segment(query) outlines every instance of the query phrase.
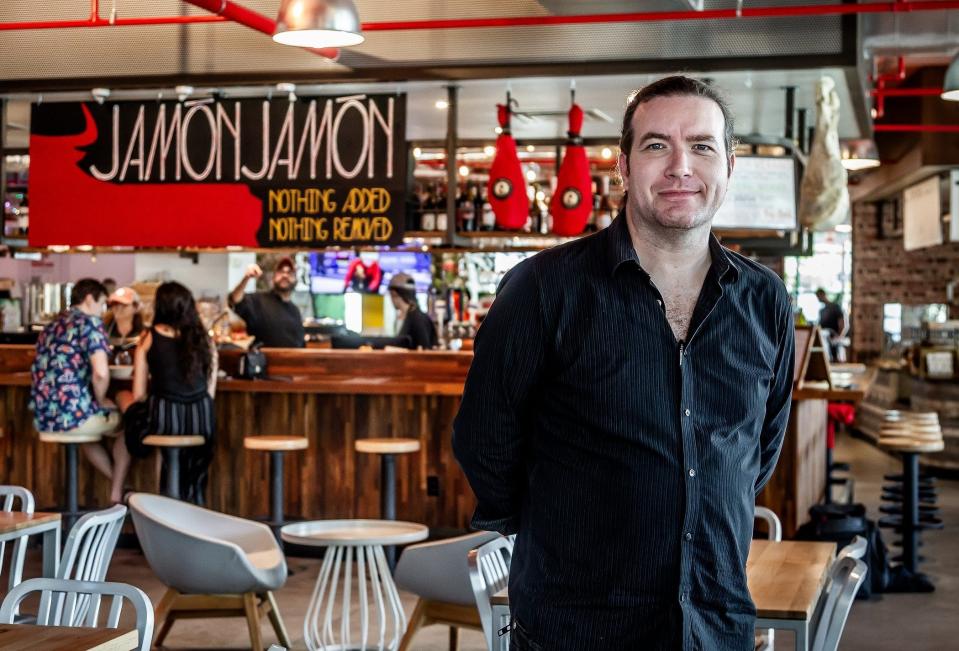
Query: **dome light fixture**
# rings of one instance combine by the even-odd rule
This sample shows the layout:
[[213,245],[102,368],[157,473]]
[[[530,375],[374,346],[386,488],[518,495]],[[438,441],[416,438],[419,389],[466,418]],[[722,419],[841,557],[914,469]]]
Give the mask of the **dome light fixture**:
[[292,46],[314,48],[346,47],[360,44],[365,40],[357,10],[352,0],[281,0],[280,8],[273,37],[274,42]]
[[859,140],[847,140],[840,143],[843,167],[849,171],[859,171],[878,167],[880,163],[877,147],[873,141],[869,139],[861,139]]
[[946,72],[941,99],[952,101],[959,101],[959,53],[953,59]]

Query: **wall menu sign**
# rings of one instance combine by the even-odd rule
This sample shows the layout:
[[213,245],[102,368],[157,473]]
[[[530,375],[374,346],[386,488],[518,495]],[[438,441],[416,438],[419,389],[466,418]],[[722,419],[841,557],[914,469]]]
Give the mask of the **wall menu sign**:
[[40,103],[31,109],[30,246],[72,245],[178,247],[227,246],[313,248],[344,245],[388,245],[402,242],[407,176],[407,158],[405,138],[406,98],[402,93],[268,100],[133,101],[98,103]]

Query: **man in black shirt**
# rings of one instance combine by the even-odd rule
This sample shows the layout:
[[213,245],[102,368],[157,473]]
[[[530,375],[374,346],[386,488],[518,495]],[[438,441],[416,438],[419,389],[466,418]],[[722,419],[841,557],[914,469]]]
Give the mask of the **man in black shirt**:
[[229,296],[230,307],[246,322],[248,332],[255,337],[255,341],[267,347],[301,348],[305,346],[302,318],[298,308],[292,303],[291,298],[296,282],[296,268],[292,259],[284,256],[276,264],[273,275],[273,288],[269,291],[246,294],[245,289],[250,279],[262,277],[263,271],[256,263],[248,267],[243,279],[232,291]]
[[840,344],[847,331],[844,311],[836,302],[830,301],[826,292],[823,288],[818,288],[815,293],[818,299],[823,305],[819,314],[819,327],[824,331],[830,350],[830,358],[834,361],[838,360]]
[[531,257],[508,273],[475,341],[475,354],[453,429],[453,448],[478,499],[473,526],[517,536],[509,575],[513,648],[556,651],[692,649],[752,650],[756,610],[747,589],[745,568],[753,526],[755,496],[773,473],[788,420],[793,374],[794,327],[788,295],[780,279],[768,269],[721,246],[710,231],[712,218],[721,204],[734,166],[732,121],[722,100],[709,86],[687,77],[671,77],[651,84],[631,98],[624,118],[619,165],[627,192],[622,213],[601,232]]
[[404,273],[396,273],[390,280],[388,286],[391,301],[397,313],[397,320],[401,322],[397,332],[398,337],[408,337],[410,342],[410,348],[414,350],[420,349],[429,350],[436,346],[438,339],[435,326],[429,316],[421,311],[417,302],[415,282],[413,277]]

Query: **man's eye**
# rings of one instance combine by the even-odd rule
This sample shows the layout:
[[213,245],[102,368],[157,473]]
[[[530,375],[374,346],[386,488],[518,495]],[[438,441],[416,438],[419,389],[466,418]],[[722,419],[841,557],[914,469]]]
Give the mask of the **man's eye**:
[[661,143],[651,143],[646,146],[646,149],[651,150],[660,150],[665,148],[665,144]]
[[700,143],[695,145],[693,147],[699,151],[714,151],[714,150],[711,146],[704,144]]

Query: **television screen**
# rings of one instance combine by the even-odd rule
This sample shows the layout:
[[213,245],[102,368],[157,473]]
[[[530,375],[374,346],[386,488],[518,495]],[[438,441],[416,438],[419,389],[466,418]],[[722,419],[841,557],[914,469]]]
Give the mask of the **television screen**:
[[406,273],[414,278],[417,293],[427,293],[432,283],[431,264],[431,254],[420,252],[364,252],[358,255],[351,251],[329,251],[310,253],[311,279],[311,291],[315,294],[341,294],[345,292],[376,293],[386,295],[390,279],[397,273]]

